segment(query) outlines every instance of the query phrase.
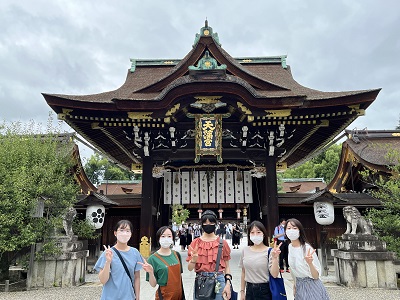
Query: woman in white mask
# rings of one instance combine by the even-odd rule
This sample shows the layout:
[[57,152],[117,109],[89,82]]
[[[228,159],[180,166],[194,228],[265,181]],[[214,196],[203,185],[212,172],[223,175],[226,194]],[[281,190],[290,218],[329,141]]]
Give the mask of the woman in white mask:
[[158,284],[158,289],[155,295],[155,299],[160,300],[180,300],[185,299],[182,282],[182,274],[183,270],[182,266],[181,257],[179,253],[171,249],[173,247],[175,239],[175,232],[169,226],[163,226],[156,232],[156,240],[160,248],[149,257],[148,260],[143,263],[143,268],[146,272],[146,279],[153,288]]
[[296,300],[329,300],[329,297],[325,288],[322,282],[319,278],[321,271],[321,266],[315,250],[307,241],[304,229],[300,221],[296,219],[292,218],[287,220],[285,227],[285,233],[287,237],[291,242],[289,245],[289,254],[288,258],[294,283],[294,289],[293,287],[294,295]]
[[248,247],[243,248],[239,264],[239,267],[242,268],[241,281],[240,300],[272,300],[272,297],[269,286],[269,273],[276,278],[279,274],[279,263],[280,245],[274,244],[269,257],[268,252],[269,248],[267,234],[265,226],[260,221],[253,221],[248,228]]
[[115,227],[114,234],[117,241],[115,245],[111,248],[104,245],[105,250],[99,258],[95,265],[94,269],[98,272],[100,281],[103,285],[101,300],[111,300],[113,299],[124,300],[140,299],[140,271],[143,267],[139,264],[143,261],[142,257],[137,249],[128,245],[128,243],[132,235],[132,223],[127,220],[120,220]]

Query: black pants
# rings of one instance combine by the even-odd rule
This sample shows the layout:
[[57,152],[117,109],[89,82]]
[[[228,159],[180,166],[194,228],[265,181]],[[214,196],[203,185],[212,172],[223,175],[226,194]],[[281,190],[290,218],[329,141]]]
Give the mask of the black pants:
[[[286,266],[286,270],[290,269],[289,268],[288,255],[288,241],[283,241],[282,240],[282,244],[280,248],[281,252],[279,258],[279,265],[281,270],[284,270],[284,261],[285,259]],[[281,241],[278,241],[278,244],[281,243]]]
[[251,283],[247,282],[246,289],[246,295],[245,299],[248,300],[272,300],[272,295],[270,291],[269,284],[268,282],[264,283]]

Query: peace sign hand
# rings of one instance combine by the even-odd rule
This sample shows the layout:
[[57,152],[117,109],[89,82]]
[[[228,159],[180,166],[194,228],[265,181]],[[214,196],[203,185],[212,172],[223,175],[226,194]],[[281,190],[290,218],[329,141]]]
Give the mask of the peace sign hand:
[[278,242],[274,241],[274,246],[272,250],[271,249],[273,259],[274,258],[278,258],[281,252],[280,248],[282,244],[282,241],[278,246],[277,243]]
[[147,262],[145,258],[143,258],[144,262],[145,263],[140,262],[136,262],[141,265],[142,265],[144,271],[145,271],[151,274],[151,272],[152,274],[154,270],[152,265]]
[[110,247],[109,245],[108,247],[104,245],[103,246],[105,250],[105,253],[106,261],[110,263],[111,263],[113,256],[113,252]]
[[197,244],[195,248],[191,248],[193,247],[189,246],[189,252],[188,254],[192,256],[191,261],[194,263],[196,263],[198,258],[198,246]]
[[308,250],[307,256],[306,254],[305,259],[305,260],[309,265],[312,264],[313,260],[313,255],[316,251],[316,249],[312,249],[314,250],[312,252],[310,247]]

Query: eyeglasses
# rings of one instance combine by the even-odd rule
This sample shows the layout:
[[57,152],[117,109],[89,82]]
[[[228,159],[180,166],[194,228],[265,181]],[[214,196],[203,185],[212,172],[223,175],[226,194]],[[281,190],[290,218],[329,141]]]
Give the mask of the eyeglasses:
[[121,233],[131,233],[131,230],[127,230],[119,229],[117,231]]

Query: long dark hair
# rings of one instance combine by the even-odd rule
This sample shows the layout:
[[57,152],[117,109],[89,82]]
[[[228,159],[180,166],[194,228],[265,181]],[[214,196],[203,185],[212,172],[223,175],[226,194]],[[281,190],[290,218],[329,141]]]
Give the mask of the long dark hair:
[[294,218],[291,218],[287,220],[284,228],[285,230],[285,236],[287,239],[286,232],[286,228],[289,223],[291,223],[291,225],[297,227],[299,230],[299,238],[300,244],[304,247],[306,243],[309,244],[310,244],[307,239],[304,228],[301,222],[298,220]]
[[264,225],[259,221],[253,221],[248,228],[247,237],[248,235],[248,246],[251,246],[255,244],[250,240],[250,233],[253,228],[256,227],[261,231],[262,231],[264,236],[263,240],[263,244],[267,246],[269,245],[268,242],[267,231]]
[[168,229],[171,231],[172,235],[173,243],[175,243],[176,234],[175,233],[170,226],[162,226],[161,229],[160,227],[156,233],[156,242],[158,246],[160,246],[159,241],[162,234]]

